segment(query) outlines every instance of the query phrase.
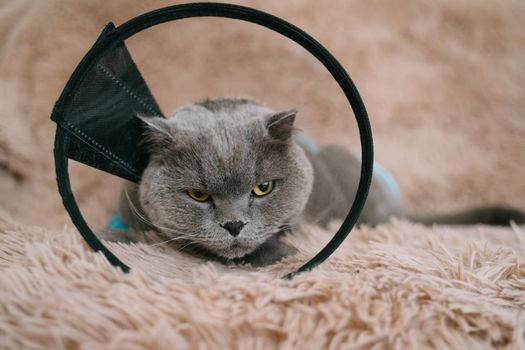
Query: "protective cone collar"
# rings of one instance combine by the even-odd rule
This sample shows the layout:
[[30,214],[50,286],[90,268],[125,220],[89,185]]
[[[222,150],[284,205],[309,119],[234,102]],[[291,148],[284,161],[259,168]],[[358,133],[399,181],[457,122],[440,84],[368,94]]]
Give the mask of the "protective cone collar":
[[361,141],[362,163],[359,186],[352,207],[342,225],[327,245],[315,256],[296,271],[285,276],[290,278],[297,273],[311,269],[327,259],[343,241],[354,226],[364,206],[372,178],[373,164],[373,145],[371,129],[366,110],[359,94],[349,75],[333,56],[318,42],[302,30],[279,18],[251,8],[237,5],[217,3],[190,3],[163,8],[138,16],[117,27],[110,23],[105,27],[100,36],[76,68],[55,105],[51,119],[57,123],[54,153],[58,188],[63,200],[64,205],[76,227],[87,242],[96,251],[101,251],[114,266],[121,267],[126,273],[130,269],[106,248],[89,227],[81,214],[71,189],[68,171],[68,159],[72,159],[116,176],[138,183],[148,160],[148,154],[138,146],[144,125],[135,115],[162,116],[160,109],[126,47],[124,41],[140,31],[161,23],[192,17],[221,17],[242,20],[260,25],[284,35],[310,52],[327,68],[343,91],[351,106],[357,121]]

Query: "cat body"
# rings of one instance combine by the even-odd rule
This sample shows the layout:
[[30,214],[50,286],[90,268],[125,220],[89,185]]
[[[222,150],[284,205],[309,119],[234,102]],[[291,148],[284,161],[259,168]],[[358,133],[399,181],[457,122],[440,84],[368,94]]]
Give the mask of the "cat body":
[[[279,237],[301,223],[324,225],[335,219],[344,219],[354,199],[360,175],[360,159],[344,149],[333,147],[314,147],[304,137],[294,132],[295,111],[276,112],[249,99],[237,98],[219,98],[182,107],[170,118],[142,118],[148,128],[144,135],[144,145],[149,148],[150,160],[139,185],[126,182],[119,201],[118,215],[129,229],[125,236],[132,241],[142,231],[152,229],[160,232],[179,246],[223,261],[244,261],[256,265],[265,265],[291,253],[290,249],[279,242]],[[399,193],[393,180],[379,167],[375,167],[370,192],[359,222],[374,225],[387,221],[392,216],[404,217]],[[456,215],[457,223],[464,223],[477,218]]]

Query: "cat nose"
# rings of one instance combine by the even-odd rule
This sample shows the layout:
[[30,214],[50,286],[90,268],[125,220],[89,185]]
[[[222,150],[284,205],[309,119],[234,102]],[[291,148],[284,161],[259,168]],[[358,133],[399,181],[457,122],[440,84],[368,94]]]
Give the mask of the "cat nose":
[[220,226],[229,231],[228,232],[234,237],[238,236],[240,232],[245,225],[247,223],[245,223],[241,221],[231,221],[226,223]]

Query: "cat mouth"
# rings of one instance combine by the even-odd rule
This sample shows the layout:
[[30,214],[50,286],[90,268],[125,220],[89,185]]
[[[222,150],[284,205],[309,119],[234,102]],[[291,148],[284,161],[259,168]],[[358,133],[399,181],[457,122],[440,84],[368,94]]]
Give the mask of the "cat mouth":
[[230,259],[242,258],[250,253],[254,250],[254,247],[241,244],[239,241],[234,241],[233,243],[229,245],[229,247],[220,252],[219,255],[225,258]]
[[238,241],[233,241],[230,245],[221,247],[220,248],[212,246],[209,246],[205,244],[188,241],[188,242],[180,241],[179,244],[184,247],[182,250],[205,257],[210,258],[216,258],[227,261],[231,261],[242,258],[248,255],[254,251],[256,247],[245,245]]
[[[246,244],[241,241],[236,237],[229,245],[228,247],[223,248],[215,253],[219,256],[225,258],[229,260],[235,260],[245,258],[251,254],[264,244],[264,242],[259,242],[259,244]],[[289,232],[290,226],[288,225],[281,225],[275,233],[271,235],[267,238],[284,235]]]
[[[218,244],[214,242],[191,242],[191,246],[189,246],[183,242],[179,242],[186,246],[185,248],[195,253],[199,252],[207,256],[226,260],[227,261],[235,261],[246,257],[258,249],[264,242],[257,242],[258,244],[243,242],[243,240],[236,237],[226,244]],[[279,236],[287,232],[289,225],[283,225],[278,228],[277,232],[269,236],[271,237],[277,235]]]

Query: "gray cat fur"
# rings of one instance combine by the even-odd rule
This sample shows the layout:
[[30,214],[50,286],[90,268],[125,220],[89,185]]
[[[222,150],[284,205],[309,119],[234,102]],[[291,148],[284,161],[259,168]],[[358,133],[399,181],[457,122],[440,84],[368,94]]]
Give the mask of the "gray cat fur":
[[[121,200],[119,210],[125,221],[131,224],[133,231],[137,232],[149,226],[159,230],[169,237],[175,237],[189,247],[194,246],[219,257],[230,259],[241,258],[255,251],[265,243],[274,242],[271,238],[298,222],[310,195],[313,182],[313,170],[304,152],[292,139],[294,111],[277,113],[246,99],[216,99],[180,108],[170,119],[154,118],[142,118],[149,127],[144,140],[151,153],[150,161],[144,172],[140,185],[127,184]],[[256,197],[251,194],[253,188],[267,180],[275,180],[275,189],[266,197]],[[230,221],[243,221],[245,225],[237,237],[233,237],[221,226]],[[201,203],[189,197],[187,193],[189,189],[205,192],[211,195],[212,201]],[[143,214],[143,219],[137,213]]]
[[[149,126],[143,140],[152,155],[139,185],[125,183],[119,203],[119,211],[124,221],[131,226],[130,232],[119,240],[132,240],[144,230],[153,229],[161,232],[179,246],[191,249],[194,253],[225,261],[244,261],[258,267],[273,262],[293,252],[278,240],[282,234],[301,222],[325,226],[334,219],[342,219],[347,215],[357,189],[360,171],[360,160],[349,152],[338,147],[323,147],[317,155],[306,152],[292,138],[295,111],[287,111],[278,113],[246,98],[218,98],[182,107],[170,118],[141,118]],[[404,216],[399,198],[394,198],[375,176],[359,223],[374,225],[387,221],[391,216]],[[267,180],[275,180],[275,189],[265,197],[257,198],[251,194],[252,188]],[[221,225],[230,221],[241,221],[246,223],[237,237],[233,237]],[[193,200],[186,192],[191,189],[211,194],[212,201],[201,203]]]

